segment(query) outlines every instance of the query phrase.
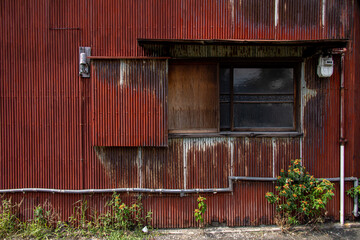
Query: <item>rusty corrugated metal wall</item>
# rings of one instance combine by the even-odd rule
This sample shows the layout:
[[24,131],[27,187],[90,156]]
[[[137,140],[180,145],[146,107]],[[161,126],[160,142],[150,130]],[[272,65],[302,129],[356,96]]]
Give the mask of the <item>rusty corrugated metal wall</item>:
[[93,60],[92,65],[91,85],[92,91],[93,137],[93,146],[167,146],[167,98],[167,60],[149,60],[141,59],[139,60]]
[[[323,13],[322,1],[308,0],[304,1],[290,0],[279,0],[277,7],[274,0],[255,1],[251,0],[234,1],[230,0],[196,1],[187,0],[167,1],[160,1],[156,0],[146,1],[98,1],[92,2],[89,10],[92,14],[91,23],[91,41],[96,44],[93,54],[100,56],[140,56],[144,54],[142,48],[138,46],[136,40],[140,38],[157,39],[269,39],[281,40],[314,39],[344,39],[349,38],[352,27],[352,20],[353,14],[352,1],[325,0],[325,11]],[[110,14],[115,9],[116,14]]]
[[[154,126],[142,125],[144,119],[135,116],[148,110],[127,105],[117,109],[120,100],[106,97],[107,92],[114,94],[121,89],[108,84],[102,88],[94,88],[111,79],[100,77],[98,66],[111,66],[120,62],[137,62],[126,69],[141,78],[135,78],[141,84],[138,101],[156,96],[154,100],[147,102],[166,119],[166,77],[146,67],[153,64],[164,74],[164,66],[159,62],[150,63],[139,60],[92,60],[93,77],[87,79],[78,77],[78,46],[91,46],[93,56],[140,57],[147,55],[137,43],[137,38],[176,39],[243,39],[285,40],[350,39],[345,61],[346,107],[346,132],[348,140],[346,147],[346,176],[359,176],[359,113],[358,109],[359,73],[359,49],[356,43],[359,39],[359,1],[328,0],[324,1],[310,0],[223,1],[157,0],[146,1],[32,0],[24,1],[2,0],[0,4],[0,139],[0,189],[38,187],[69,189],[125,187],[168,188],[228,187],[227,176],[275,176],[288,165],[290,159],[302,156],[308,169],[318,177],[337,177],[339,160],[339,57],[335,57],[335,72],[332,78],[324,80],[316,78],[316,58],[304,59],[304,137],[282,137],[192,138],[167,138],[166,124],[159,115],[149,116]],[[265,202],[264,194],[274,188],[271,183],[236,182],[232,194],[207,195],[209,209],[206,215],[206,222],[226,222],[229,226],[268,224],[273,223],[274,208]],[[153,225],[157,227],[185,227],[196,226],[193,216],[197,196],[165,195],[145,195],[143,201],[145,209],[154,211]],[[72,214],[74,202],[82,198],[88,199],[89,205],[101,211],[109,195],[32,194],[10,194],[16,201],[25,197],[22,213],[25,218],[32,217],[31,208],[48,198],[65,218]],[[142,128],[135,124],[128,124],[130,135],[118,127],[121,111],[132,111]],[[339,194],[329,205],[329,215],[335,219],[339,218]],[[104,123],[93,117],[103,112],[96,106],[109,107],[114,110],[106,113],[115,114],[114,118],[104,118]],[[302,49],[278,48],[274,53],[293,56]],[[224,48],[224,56],[243,56],[248,49],[234,53],[232,47]],[[351,216],[352,199],[346,198],[346,216]],[[122,199],[128,203],[134,199],[135,194],[123,194]],[[271,56],[260,48],[258,57]],[[142,134],[141,129],[148,130],[155,138]],[[112,144],[132,147],[103,147]],[[165,147],[134,147],[138,144],[145,146],[169,146]],[[154,77],[150,81],[147,76],[150,72]],[[134,78],[125,78],[133,85]],[[176,53],[184,54],[180,46]],[[121,70],[114,66],[115,72]]]
[[[356,119],[355,123],[360,121],[360,111],[358,111],[360,105],[360,101],[354,96],[359,96],[360,92],[360,82],[355,80],[360,78],[360,68],[355,66],[360,66],[360,21],[354,21],[354,35],[353,46],[354,52],[353,54],[354,58],[352,68],[349,73],[355,72],[353,77],[354,81],[354,93],[352,94],[354,103],[353,102],[354,107],[354,111],[356,115]],[[354,150],[355,154],[354,161],[352,164],[352,168],[354,169],[354,174],[359,177],[360,173],[360,154],[357,147]],[[356,130],[352,132],[354,135],[354,142],[353,146],[360,146],[360,139],[355,136],[360,136],[360,128],[355,126],[350,126]],[[360,18],[360,8],[356,7],[354,10],[355,14],[354,15],[355,20]],[[351,158],[351,154],[350,155]]]

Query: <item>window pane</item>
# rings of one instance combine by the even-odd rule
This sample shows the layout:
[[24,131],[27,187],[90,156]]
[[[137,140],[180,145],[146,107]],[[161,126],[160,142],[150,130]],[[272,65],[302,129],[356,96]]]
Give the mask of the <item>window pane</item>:
[[289,94],[290,95],[234,95],[234,102],[247,101],[254,101],[273,102],[283,102],[285,101],[289,102],[293,102],[294,100],[294,96]]
[[230,68],[221,68],[220,70],[220,74],[219,78],[220,82],[220,94],[223,94],[230,93]]
[[231,101],[231,97],[230,94],[224,94],[220,95],[220,103],[225,102],[230,102]]
[[234,68],[234,94],[245,93],[293,93],[293,68]]
[[294,119],[293,116],[293,103],[271,104],[272,103],[257,104],[243,104],[239,104],[234,104],[234,128],[269,128],[273,127],[276,128],[281,127],[285,127],[292,128]]
[[220,103],[220,128],[223,129],[230,129],[230,103]]

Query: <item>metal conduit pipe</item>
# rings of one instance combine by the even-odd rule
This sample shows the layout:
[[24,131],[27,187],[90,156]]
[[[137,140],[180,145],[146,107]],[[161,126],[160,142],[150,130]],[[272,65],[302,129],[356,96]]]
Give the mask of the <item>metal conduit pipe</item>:
[[345,135],[345,94],[344,89],[345,91],[344,72],[344,58],[346,50],[344,47],[343,49],[342,49],[338,51],[341,55],[341,61],[340,66],[341,70],[340,81],[340,179],[340,224],[343,225],[344,223],[344,211],[345,185],[344,181],[345,173],[345,144],[347,141]]
[[[125,192],[148,193],[171,194],[180,194],[180,196],[184,196],[184,194],[199,193],[210,193],[217,194],[215,193],[233,192],[233,181],[257,181],[255,182],[263,181],[276,181],[276,178],[268,177],[258,177],[236,176],[229,176],[229,188],[219,188],[197,189],[161,189],[139,188],[120,188],[98,189],[82,189],[78,190],[62,189],[40,188],[30,188],[8,189],[0,189],[0,193],[25,193],[29,192],[50,193],[75,194],[85,194],[102,193]],[[354,208],[353,212],[355,217],[359,216],[358,215],[358,199],[356,196],[354,199]],[[354,177],[348,177],[343,179],[346,181],[354,181],[354,187],[358,187],[358,178]],[[341,180],[341,178],[318,178],[319,180],[326,179],[332,182],[337,182]]]

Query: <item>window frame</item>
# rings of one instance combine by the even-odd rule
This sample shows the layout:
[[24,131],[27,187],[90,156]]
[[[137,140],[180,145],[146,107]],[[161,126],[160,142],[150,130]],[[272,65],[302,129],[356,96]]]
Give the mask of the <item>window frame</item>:
[[[219,111],[220,111],[221,98],[220,89],[220,68],[230,68],[230,129],[225,129],[220,127],[221,115],[219,112],[219,126],[220,133],[234,134],[238,133],[263,132],[298,132],[299,128],[299,103],[300,105],[299,96],[299,91],[301,67],[301,61],[297,59],[275,60],[274,59],[270,61],[251,61],[247,60],[246,62],[239,61],[235,62],[219,62],[218,69],[219,67],[219,72],[218,76],[219,80]],[[234,68],[292,68],[293,70],[293,127],[234,127],[234,93],[233,89],[234,73]],[[248,95],[257,95],[251,93]],[[265,94],[258,94],[261,95],[267,95]],[[277,95],[283,95],[281,94],[274,94]]]
[[[303,68],[302,64],[304,60],[302,57],[288,57],[270,58],[266,57],[258,58],[225,58],[223,57],[219,58],[216,57],[212,58],[177,58],[169,60],[168,64],[178,63],[191,64],[193,63],[216,64],[217,70],[216,79],[217,77],[218,111],[218,123],[217,132],[204,130],[185,129],[174,131],[168,131],[168,138],[189,137],[222,137],[226,136],[241,137],[299,137],[303,136],[301,129],[301,98],[301,81]],[[224,130],[220,128],[220,68],[225,66],[248,67],[257,68],[255,67],[267,66],[276,68],[283,67],[292,67],[294,70],[294,112],[293,110],[294,120],[293,128],[279,129],[280,128],[263,129],[265,128],[257,129],[254,128],[242,129],[235,131]]]

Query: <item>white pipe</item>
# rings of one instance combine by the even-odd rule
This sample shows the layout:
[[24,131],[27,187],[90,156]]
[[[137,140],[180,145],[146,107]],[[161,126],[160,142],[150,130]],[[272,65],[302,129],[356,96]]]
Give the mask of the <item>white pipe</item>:
[[[29,188],[7,189],[0,189],[0,193],[18,193],[35,192],[52,193],[75,194],[83,194],[102,193],[125,192],[151,193],[163,193],[172,194],[205,193],[232,192],[233,190],[233,181],[256,181],[254,182],[262,181],[276,181],[278,178],[268,177],[258,177],[236,176],[229,176],[228,180],[229,186],[226,188],[218,188],[196,189],[161,189],[139,188],[121,188],[99,189],[62,189],[40,188]],[[354,187],[357,182],[357,178],[353,177],[348,177],[343,179],[346,181],[354,181]],[[332,182],[340,181],[341,178],[318,178],[319,180],[326,179]]]
[[340,146],[340,224],[343,225],[344,223],[344,193],[345,195],[344,186],[344,146],[342,143]]
[[344,94],[345,96],[344,89],[345,85],[344,78],[344,57],[346,49],[342,49],[341,54],[341,61],[340,66],[341,70],[340,81],[340,224],[343,225],[344,223],[344,201],[345,191],[344,184],[345,172],[344,168],[345,156],[345,144],[346,140],[345,135],[345,99]]
[[[233,181],[276,181],[276,178],[268,177],[258,177],[236,176],[228,176],[228,188],[219,188],[197,189],[160,189],[138,188],[123,188],[101,189],[62,189],[40,188],[30,188],[8,189],[0,189],[0,193],[15,193],[38,192],[47,193],[78,194],[85,194],[102,193],[125,192],[147,193],[172,194],[180,194],[180,198],[186,195],[184,194],[201,193],[210,193],[217,194],[215,193],[233,192]],[[354,181],[354,187],[358,187],[358,179],[355,177],[348,177],[346,178],[318,178],[319,180],[326,179],[332,182],[343,181]],[[353,213],[356,218],[358,215],[358,207],[357,198],[354,198],[354,209]]]

